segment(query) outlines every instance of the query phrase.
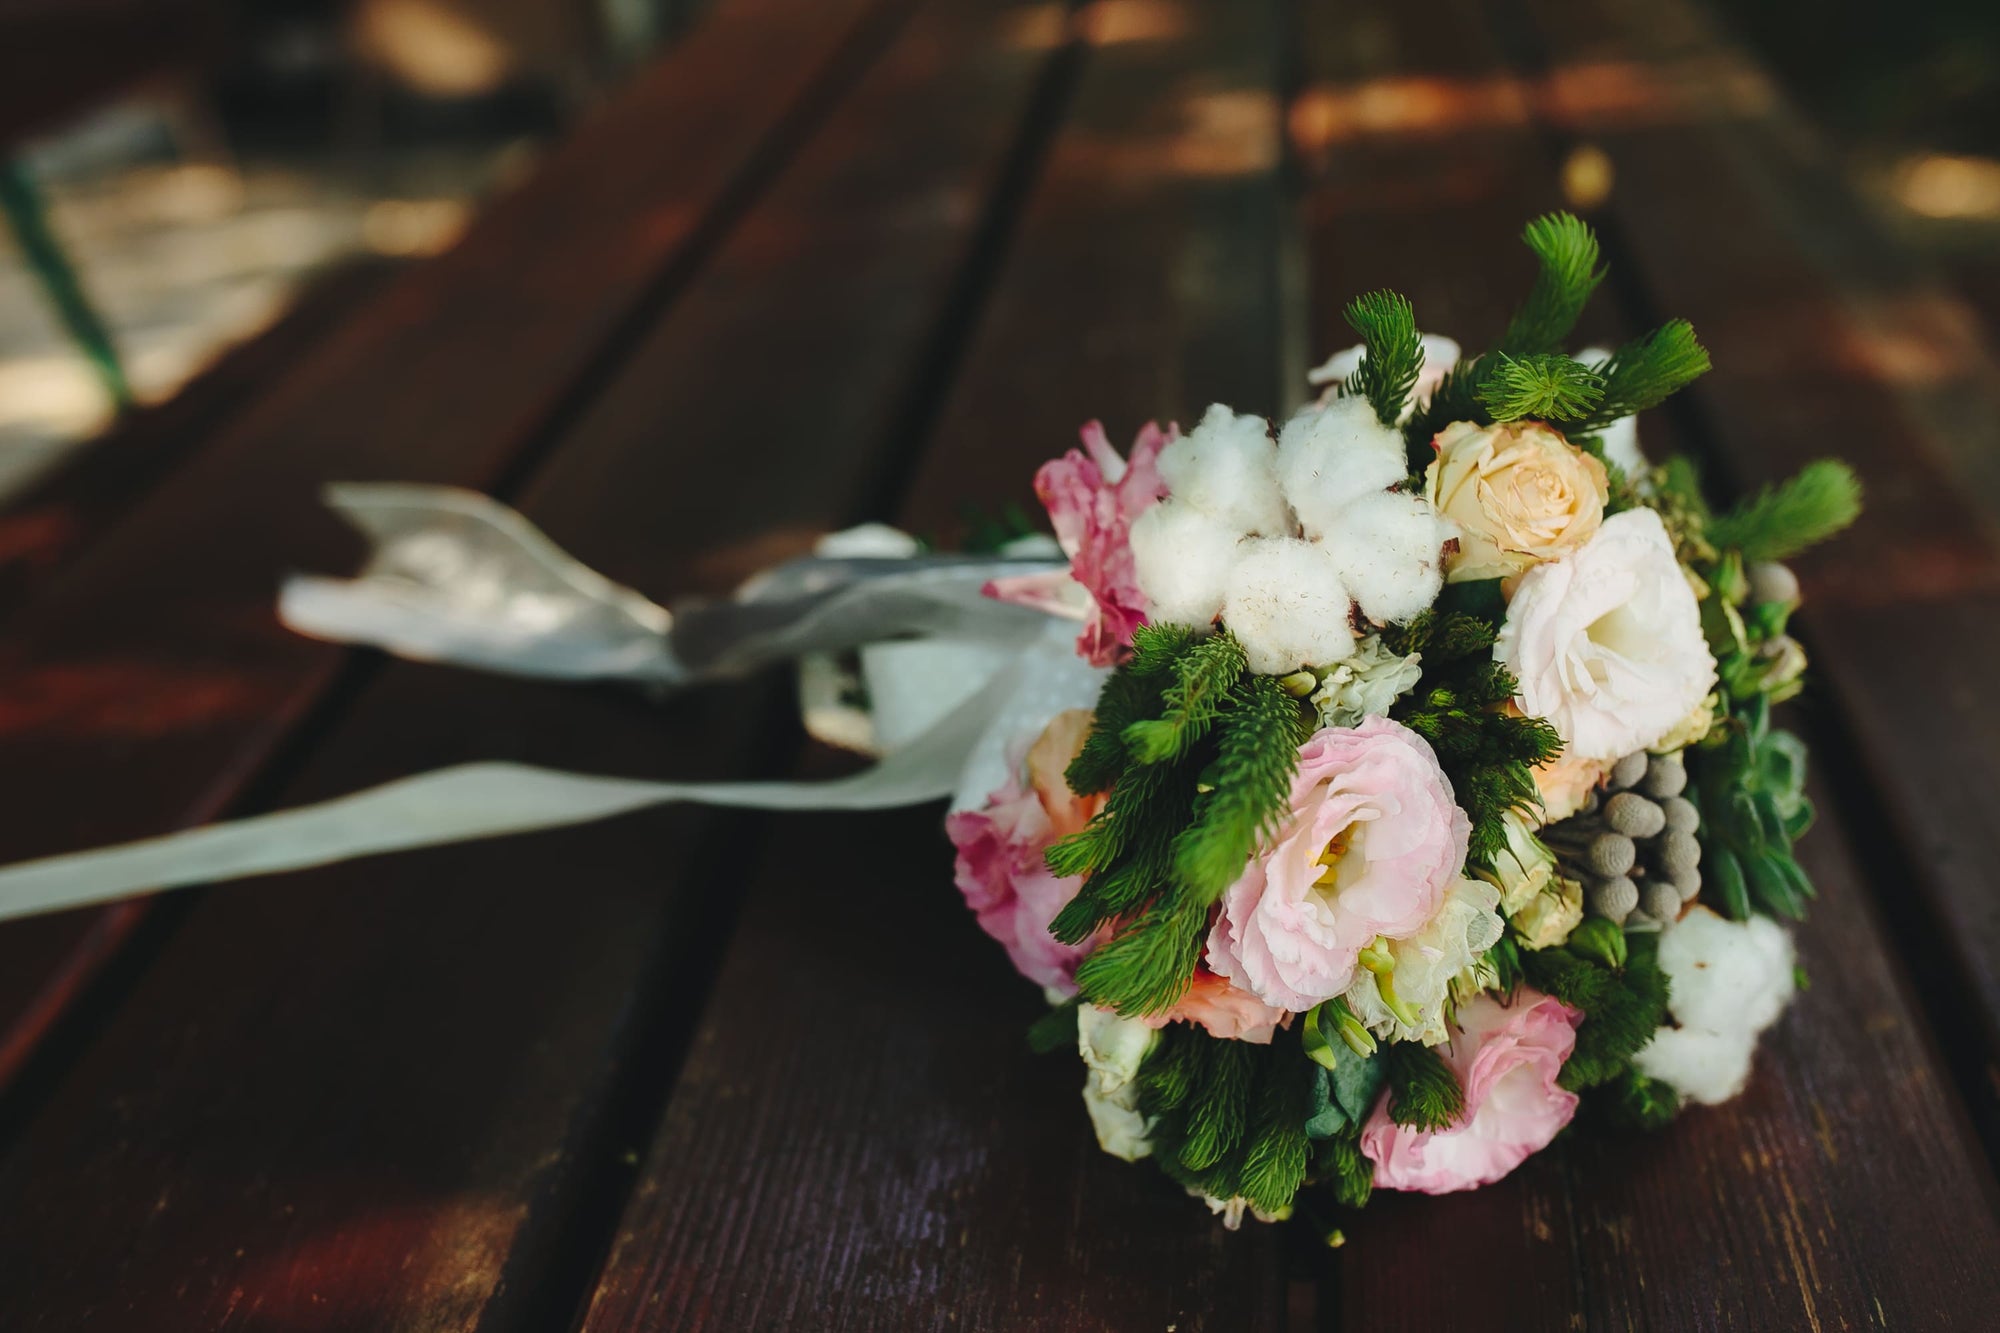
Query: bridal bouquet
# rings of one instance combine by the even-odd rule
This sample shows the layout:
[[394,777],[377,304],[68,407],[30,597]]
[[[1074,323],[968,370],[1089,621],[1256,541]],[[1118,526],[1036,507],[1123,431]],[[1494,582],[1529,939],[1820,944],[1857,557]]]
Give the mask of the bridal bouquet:
[[1308,1184],[1358,1206],[1377,1188],[1445,1193],[1495,1182],[1565,1129],[1585,1098],[1648,1128],[1742,1090],[1757,1040],[1794,991],[1794,946],[1776,918],[1798,918],[1813,890],[1791,853],[1811,818],[1801,741],[1772,724],[1770,706],[1798,692],[1806,659],[1786,630],[1799,585],[1781,561],[1852,521],[1859,487],[1844,465],[1824,461],[1724,514],[1708,508],[1686,460],[1647,464],[1632,421],[1708,369],[1708,355],[1678,320],[1603,354],[1559,351],[1601,274],[1595,238],[1576,218],[1552,215],[1527,227],[1540,277],[1493,352],[1465,359],[1448,339],[1421,336],[1408,300],[1387,291],[1359,297],[1345,313],[1363,343],[1313,373],[1323,396],[1279,424],[1216,405],[1188,432],[1147,426],[1122,458],[1097,424],[1035,478],[1068,568],[994,579],[988,594],[1082,621],[1075,652],[1109,672],[1092,708],[1060,711],[1016,742],[1006,783],[946,822],[967,904],[1056,1006],[1031,1034],[1038,1048],[1076,1047],[1087,1069],[1083,1098],[1103,1149],[1127,1160],[1147,1157],[1227,1219],[1284,1217]]
[[1356,1206],[1376,1187],[1441,1192],[1494,1182],[1553,1140],[1587,1097],[1644,1126],[1734,1095],[1795,984],[1792,943],[1776,919],[1799,917],[1812,890],[1790,851],[1810,821],[1803,746],[1769,717],[1800,685],[1805,655],[1786,631],[1799,586],[1781,561],[1852,521],[1859,489],[1845,466],[1824,461],[1724,514],[1710,511],[1685,460],[1648,465],[1632,421],[1705,371],[1708,356],[1679,321],[1604,353],[1560,351],[1601,274],[1595,240],[1576,218],[1552,215],[1527,227],[1540,276],[1495,350],[1473,359],[1418,329],[1408,301],[1380,291],[1346,311],[1363,344],[1314,372],[1323,396],[1279,426],[1216,405],[1187,434],[1147,426],[1122,458],[1096,425],[1036,478],[1056,531],[979,554],[942,555],[879,525],[839,534],[718,602],[662,606],[580,565],[504,504],[464,491],[401,483],[337,485],[326,498],[370,540],[372,557],[355,578],[293,577],[277,612],[296,631],[418,658],[548,679],[621,679],[664,691],[799,659],[808,729],[881,757],[872,768],[832,782],[656,782],[474,760],[291,809],[0,868],[0,919],[414,848],[586,823],[678,800],[773,809],[874,809],[951,798],[957,883],[983,926],[1055,1004],[1031,1035],[1039,1047],[1076,1046],[1087,1068],[1084,1101],[1107,1152],[1150,1158],[1227,1218],[1283,1216],[1309,1182]]

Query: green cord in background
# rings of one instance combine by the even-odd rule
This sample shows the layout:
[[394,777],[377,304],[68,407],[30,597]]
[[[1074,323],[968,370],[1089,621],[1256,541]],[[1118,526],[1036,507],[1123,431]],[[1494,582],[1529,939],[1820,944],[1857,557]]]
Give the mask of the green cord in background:
[[91,363],[113,401],[121,411],[132,405],[132,393],[110,333],[85,294],[76,272],[48,224],[46,206],[25,168],[15,159],[0,160],[0,201],[29,266],[33,269],[70,334]]

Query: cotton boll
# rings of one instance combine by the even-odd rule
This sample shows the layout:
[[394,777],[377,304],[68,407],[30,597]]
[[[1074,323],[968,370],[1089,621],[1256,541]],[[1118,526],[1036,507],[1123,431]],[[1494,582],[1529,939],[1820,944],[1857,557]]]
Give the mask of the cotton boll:
[[1322,408],[1306,408],[1287,422],[1279,437],[1277,469],[1281,486],[1307,537],[1320,538],[1338,525],[1340,511],[1360,497],[1385,491],[1407,476],[1406,458],[1401,433],[1382,425],[1364,398],[1341,398]]
[[1277,482],[1275,450],[1270,439],[1268,423],[1261,417],[1237,414],[1216,403],[1193,431],[1167,445],[1159,454],[1158,469],[1169,488],[1172,498],[1234,527],[1239,534],[1282,535],[1292,532],[1291,518]]
[[1229,577],[1222,619],[1244,646],[1250,670],[1259,674],[1286,674],[1307,666],[1325,666],[1345,659],[1353,651],[1354,639],[1350,621],[1351,600],[1340,577],[1339,566],[1325,547],[1298,538],[1268,538],[1245,542]]
[[1129,537],[1137,582],[1146,599],[1148,616],[1152,622],[1207,626],[1222,610],[1229,576],[1242,538],[1238,528],[1183,503],[1171,499],[1154,505],[1133,522]]
[[1420,496],[1386,491],[1361,497],[1340,511],[1337,524],[1326,534],[1323,544],[1333,558],[1342,582],[1370,619],[1380,624],[1406,621],[1432,605],[1442,589],[1442,549],[1455,530]]
[[1668,1084],[1686,1098],[1708,1105],[1719,1105],[1742,1093],[1751,1069],[1757,1034],[1747,1031],[1717,1032],[1692,1028],[1661,1028],[1633,1060],[1641,1073]]
[[1670,984],[1673,1016],[1683,1026],[1722,1032],[1742,1029],[1754,1034],[1769,1026],[1779,1016],[1794,991],[1795,950],[1789,935],[1771,918],[1754,915],[1741,922],[1732,922],[1705,908],[1696,908],[1661,938],[1658,961]]
[[1747,1079],[1758,1035],[1775,1021],[1793,994],[1795,953],[1790,936],[1772,920],[1756,915],[1743,922],[1728,921],[1706,907],[1696,906],[1660,938],[1658,961],[1669,982],[1672,1026],[1661,1028],[1634,1059],[1641,1072],[1668,1083],[1687,1098],[1715,1105],[1738,1095]]

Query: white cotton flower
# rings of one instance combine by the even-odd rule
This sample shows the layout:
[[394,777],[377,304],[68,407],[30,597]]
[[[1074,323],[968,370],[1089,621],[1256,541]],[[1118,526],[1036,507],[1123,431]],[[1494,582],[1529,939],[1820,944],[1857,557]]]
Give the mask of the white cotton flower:
[[1459,879],[1431,921],[1410,938],[1388,941],[1386,950],[1396,962],[1388,976],[1401,1016],[1389,1005],[1376,974],[1365,967],[1357,969],[1354,981],[1344,996],[1354,1015],[1380,1039],[1437,1045],[1449,1037],[1445,1008],[1455,980],[1472,968],[1501,935],[1505,926],[1498,912],[1500,893],[1491,885],[1480,880]]
[[1269,434],[1269,423],[1260,417],[1236,414],[1221,403],[1211,406],[1195,429],[1168,444],[1160,453],[1157,467],[1174,500],[1200,511],[1233,528],[1240,535],[1283,535],[1292,532],[1291,518],[1276,476],[1276,451]]
[[1147,603],[1148,616],[1151,622],[1206,626],[1220,613],[1242,535],[1234,526],[1172,498],[1151,506],[1133,522],[1129,538],[1137,581]]
[[1223,609],[1223,621],[1242,643],[1251,672],[1279,676],[1309,666],[1341,661],[1353,650],[1354,636],[1350,622],[1351,599],[1342,583],[1338,563],[1325,547],[1293,536],[1246,541],[1230,573]]
[[1776,1021],[1795,991],[1795,952],[1791,938],[1776,922],[1760,915],[1735,923],[1698,904],[1660,938],[1658,962],[1669,983],[1672,1026],[1662,1028],[1633,1059],[1642,1073],[1670,1084],[1686,1098],[1712,1105],[1726,1101],[1739,1094],[1747,1080],[1758,1035]]
[[1578,760],[1610,760],[1659,744],[1706,696],[1717,680],[1715,663],[1702,631],[1698,604],[1657,512],[1639,507],[1613,516],[1579,549],[1527,571],[1514,593],[1493,653],[1517,678],[1522,711],[1551,721]]
[[1341,512],[1360,497],[1388,490],[1406,477],[1408,471],[1401,433],[1381,424],[1365,398],[1338,398],[1323,408],[1308,406],[1286,423],[1279,436],[1276,475],[1306,537],[1320,539],[1339,524]]
[[1321,727],[1354,727],[1370,716],[1387,716],[1390,706],[1421,679],[1420,654],[1398,655],[1385,648],[1379,635],[1369,635],[1358,643],[1353,653],[1326,673],[1311,698]]
[[1363,496],[1343,509],[1321,542],[1334,557],[1344,585],[1370,620],[1383,624],[1407,621],[1433,604],[1443,587],[1442,559],[1444,544],[1456,529],[1422,497],[1403,493],[1381,492]]
[[1088,1072],[1082,1095],[1102,1151],[1127,1161],[1136,1161],[1150,1154],[1149,1122],[1138,1107],[1136,1078],[1139,1068],[1158,1039],[1158,1032],[1139,1019],[1125,1018],[1108,1009],[1083,1003],[1078,1009],[1078,1046]]

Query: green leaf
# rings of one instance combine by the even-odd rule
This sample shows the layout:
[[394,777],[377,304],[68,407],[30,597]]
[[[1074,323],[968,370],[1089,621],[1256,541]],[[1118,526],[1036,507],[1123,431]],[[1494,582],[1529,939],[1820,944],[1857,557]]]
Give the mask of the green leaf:
[[1529,297],[1510,322],[1497,351],[1516,357],[1557,351],[1572,330],[1586,302],[1604,277],[1597,240],[1588,225],[1569,213],[1554,213],[1535,219],[1524,229],[1523,240],[1542,263]]
[[1502,353],[1478,392],[1496,423],[1529,419],[1557,422],[1573,421],[1585,418],[1604,396],[1603,379],[1581,363],[1561,354],[1539,354],[1514,358]]
[[1738,549],[1746,561],[1784,560],[1824,540],[1850,525],[1860,514],[1861,490],[1859,479],[1843,461],[1820,460],[1806,466],[1790,480],[1766,489],[1710,523],[1707,536],[1717,547]]
[[1412,307],[1407,298],[1392,291],[1375,291],[1357,298],[1344,310],[1346,320],[1363,338],[1364,350],[1360,366],[1344,386],[1344,391],[1366,397],[1383,426],[1396,426],[1424,365],[1424,354]]
[[1028,1030],[1027,1039],[1031,1051],[1036,1054],[1047,1054],[1064,1049],[1075,1050],[1078,1042],[1078,1001],[1071,999],[1052,1009],[1033,1023]]
[[1464,1094],[1455,1074],[1434,1049],[1412,1042],[1398,1042],[1384,1046],[1376,1058],[1385,1061],[1385,1081],[1389,1091],[1388,1116],[1397,1124],[1429,1131],[1448,1129],[1464,1112]]

